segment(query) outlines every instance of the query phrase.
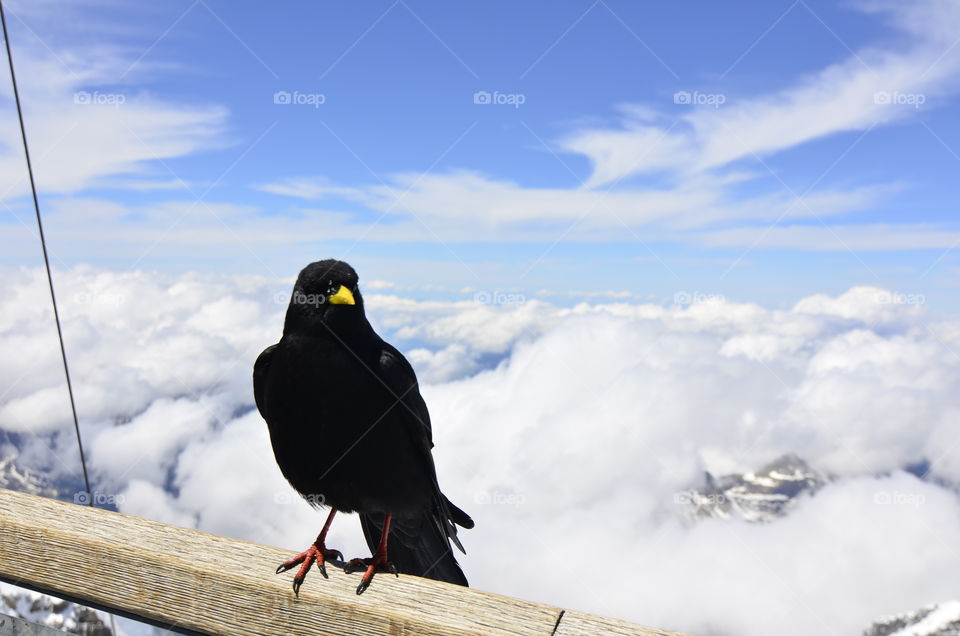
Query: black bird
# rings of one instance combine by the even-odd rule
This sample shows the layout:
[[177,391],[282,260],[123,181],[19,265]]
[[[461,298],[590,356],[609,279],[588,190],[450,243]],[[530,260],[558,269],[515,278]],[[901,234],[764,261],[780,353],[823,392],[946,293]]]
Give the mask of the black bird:
[[455,524],[472,529],[474,521],[440,492],[432,455],[432,431],[428,412],[411,365],[399,351],[378,336],[366,318],[356,272],[345,261],[323,260],[304,267],[295,284],[280,341],[264,350],[255,363],[253,377],[256,404],[268,426],[275,456],[281,471],[294,488],[314,506],[327,506],[331,509],[317,540],[304,552],[278,566],[277,574],[300,565],[292,586],[297,593],[313,562],[327,579],[325,560],[343,557],[339,551],[325,548],[325,537],[336,512],[357,512],[372,558],[351,560],[344,568],[349,572],[366,570],[356,590],[361,595],[377,571],[401,572],[467,586],[467,581],[451,550],[451,541],[463,552]]

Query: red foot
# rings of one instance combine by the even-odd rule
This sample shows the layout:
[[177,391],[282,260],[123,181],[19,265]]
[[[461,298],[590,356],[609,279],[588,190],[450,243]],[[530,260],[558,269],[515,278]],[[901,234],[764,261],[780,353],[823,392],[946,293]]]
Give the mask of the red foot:
[[352,559],[344,568],[345,572],[350,573],[366,569],[356,592],[359,596],[369,587],[374,575],[378,571],[386,571],[391,572],[398,576],[396,568],[387,558],[387,546],[392,518],[392,514],[385,514],[379,545],[372,558],[360,559]]
[[318,540],[306,550],[295,557],[282,563],[276,570],[277,574],[290,570],[298,564],[302,564],[293,580],[293,590],[297,596],[299,590],[311,565],[316,564],[324,578],[329,578],[325,566],[326,559],[336,558],[342,561],[343,555],[339,550],[327,550],[322,541]]
[[347,573],[351,573],[366,570],[356,590],[357,595],[362,594],[369,586],[376,572],[389,572],[399,576],[395,566],[387,560],[387,554],[378,552],[373,558],[359,558],[353,559],[345,565],[344,570]]

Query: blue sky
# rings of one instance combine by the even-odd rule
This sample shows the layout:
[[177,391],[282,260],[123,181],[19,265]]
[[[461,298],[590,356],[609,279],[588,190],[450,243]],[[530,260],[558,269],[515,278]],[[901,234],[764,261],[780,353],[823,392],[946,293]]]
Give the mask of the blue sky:
[[[143,6],[104,0],[9,3],[9,20],[52,253],[57,267],[87,262],[112,269],[198,270],[289,277],[308,261],[332,255],[351,261],[365,279],[403,283],[413,295],[454,295],[469,289],[570,292],[628,290],[638,298],[669,301],[684,290],[782,306],[812,292],[837,293],[860,283],[920,295],[933,307],[954,310],[960,234],[955,214],[960,126],[956,116],[960,9],[939,0],[904,2],[639,3],[603,1],[505,3],[388,2],[262,4],[200,0]],[[2,104],[3,265],[34,265],[39,260],[8,86]],[[476,103],[475,94],[484,91],[497,103]],[[296,103],[274,103],[278,92]]]

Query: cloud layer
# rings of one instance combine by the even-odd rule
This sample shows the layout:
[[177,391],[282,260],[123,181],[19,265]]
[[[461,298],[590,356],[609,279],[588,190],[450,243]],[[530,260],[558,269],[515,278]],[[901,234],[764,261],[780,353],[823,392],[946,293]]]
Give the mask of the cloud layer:
[[[565,309],[542,302],[497,306],[472,302],[420,302],[368,291],[368,310],[381,332],[407,352],[420,373],[435,426],[437,464],[445,491],[475,517],[478,527],[465,535],[465,568],[476,587],[699,633],[736,634],[854,633],[878,616],[960,595],[954,572],[960,565],[960,500],[949,484],[960,484],[960,319],[928,315],[915,299],[872,288],[855,288],[839,296],[810,295],[786,311],[710,298],[684,307],[626,303],[585,304]],[[97,490],[115,501],[122,511],[296,550],[314,534],[321,517],[293,494],[273,462],[265,425],[252,405],[250,372],[255,355],[279,336],[289,283],[254,278],[117,273],[82,267],[56,273],[78,404]],[[66,479],[77,465],[42,270],[5,270],[0,305],[0,429],[18,436],[21,462]],[[713,474],[754,469],[785,452],[795,452],[835,480],[783,519],[764,526],[710,519],[691,526],[674,495]],[[352,555],[365,551],[354,521],[342,519],[329,542]],[[927,461],[930,472],[923,480],[900,469]]]

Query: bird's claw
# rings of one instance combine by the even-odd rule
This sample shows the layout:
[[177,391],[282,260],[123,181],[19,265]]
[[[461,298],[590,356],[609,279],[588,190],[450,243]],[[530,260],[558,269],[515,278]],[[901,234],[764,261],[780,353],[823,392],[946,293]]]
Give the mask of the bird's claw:
[[319,570],[325,579],[329,579],[325,564],[327,560],[334,560],[334,558],[339,561],[343,561],[343,556],[340,551],[335,549],[329,550],[324,549],[322,553],[324,558],[317,558],[316,563]]
[[364,576],[364,577],[358,585],[356,589],[356,594],[361,595],[369,586],[372,580],[372,576],[368,578],[368,577]]
[[342,561],[343,555],[339,550],[327,549],[321,544],[315,543],[306,550],[295,557],[280,564],[276,570],[276,574],[287,571],[300,564],[299,569],[293,580],[293,589],[297,597],[299,590],[311,565],[315,564],[325,579],[329,579],[325,564],[326,560],[335,558]]
[[385,557],[362,558],[353,559],[344,565],[344,570],[347,574],[364,570],[364,574],[356,589],[356,594],[360,595],[369,587],[376,572],[386,572],[391,573],[398,577],[398,572],[394,564],[386,560]]

